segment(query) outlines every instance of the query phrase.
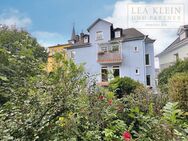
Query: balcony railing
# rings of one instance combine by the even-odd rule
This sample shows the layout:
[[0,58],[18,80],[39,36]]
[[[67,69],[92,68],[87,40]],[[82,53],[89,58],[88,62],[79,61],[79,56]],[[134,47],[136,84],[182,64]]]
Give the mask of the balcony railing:
[[122,56],[120,43],[114,42],[116,43],[107,43],[99,44],[97,59],[97,62],[105,64],[110,63],[121,63],[122,61]]

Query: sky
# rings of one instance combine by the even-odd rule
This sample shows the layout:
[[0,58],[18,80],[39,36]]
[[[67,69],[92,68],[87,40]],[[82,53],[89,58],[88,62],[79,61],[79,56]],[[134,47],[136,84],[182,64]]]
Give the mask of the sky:
[[[126,12],[126,4],[136,4],[140,3],[145,4],[151,4],[180,3],[185,6],[185,24],[188,24],[188,0],[1,0],[0,7],[0,24],[12,25],[16,25],[17,27],[21,27],[25,29],[31,33],[31,35],[35,37],[41,45],[46,47],[58,44],[62,44],[67,42],[70,38],[73,25],[75,25],[76,33],[80,33],[81,31],[86,32],[86,30],[97,18],[101,18],[109,21],[113,23],[115,27],[127,28],[126,22],[124,21],[127,17]],[[137,29],[152,38],[156,40],[154,47],[155,51],[155,55],[159,53],[163,50],[177,38],[177,32],[178,28],[168,29]]]

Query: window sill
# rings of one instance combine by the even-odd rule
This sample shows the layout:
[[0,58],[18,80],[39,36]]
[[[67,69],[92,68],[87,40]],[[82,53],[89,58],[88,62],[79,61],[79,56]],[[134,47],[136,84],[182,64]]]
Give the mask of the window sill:
[[103,39],[104,38],[100,39],[96,39],[95,41],[102,41]]

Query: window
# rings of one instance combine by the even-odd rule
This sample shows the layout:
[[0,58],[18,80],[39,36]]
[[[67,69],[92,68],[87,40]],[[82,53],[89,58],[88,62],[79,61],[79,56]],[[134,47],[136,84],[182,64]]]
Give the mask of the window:
[[179,54],[177,52],[175,55],[174,53],[175,59],[177,62],[179,59]]
[[121,32],[119,31],[115,31],[115,38],[117,38],[121,37]]
[[136,47],[138,46],[134,47],[134,52],[138,52],[138,47]]
[[108,71],[107,67],[102,67],[101,70],[101,74],[102,82],[107,82],[108,80]]
[[145,61],[146,65],[150,65],[150,63],[149,54],[146,54],[145,57]]
[[96,40],[102,40],[103,38],[103,32],[102,31],[98,31],[97,33],[96,31]]
[[137,76],[138,75],[140,74],[139,70],[140,72],[139,68],[136,68],[135,72]]
[[121,76],[120,75],[120,73],[119,66],[113,66],[113,74],[114,78],[117,77]]
[[73,51],[71,51],[70,56],[72,59],[75,59],[75,52]]
[[51,49],[51,54],[54,55],[54,51],[55,50]]
[[114,52],[119,51],[119,45],[117,44],[113,44],[112,47],[112,51]]
[[150,75],[146,75],[146,85],[149,86],[150,86]]
[[88,43],[89,42],[88,37],[89,36],[85,36],[84,39],[84,43]]
[[75,43],[75,40],[71,40],[70,43],[73,44]]
[[105,46],[101,47],[101,51],[103,52],[107,52],[107,47],[103,47]]

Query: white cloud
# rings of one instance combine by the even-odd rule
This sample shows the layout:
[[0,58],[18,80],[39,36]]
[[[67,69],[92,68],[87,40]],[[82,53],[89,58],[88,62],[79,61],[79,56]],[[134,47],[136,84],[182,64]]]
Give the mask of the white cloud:
[[[31,26],[32,20],[27,16],[19,11],[20,10],[14,9],[6,9],[1,13],[0,14],[0,24],[11,26],[15,26],[19,28],[23,28],[28,30]],[[61,34],[52,32],[44,31],[33,31],[32,34],[38,41],[42,46],[47,47],[58,44],[61,44],[63,41],[63,36]]]
[[[177,37],[177,30],[179,29],[137,29],[139,30],[150,37],[154,39],[156,39],[156,41],[154,45],[155,55],[159,53],[163,50],[174,41]],[[142,1],[138,2],[134,2],[131,0],[124,0],[120,1],[117,1],[114,6],[114,10],[112,16],[104,18],[107,20],[113,23],[115,27],[119,27],[128,28],[127,21],[127,9],[128,4],[136,4],[141,3],[146,4],[146,2]],[[188,1],[186,0],[165,0],[162,2],[154,3],[154,2],[151,4],[165,4],[163,3],[170,4],[168,3],[173,4],[175,3],[180,4],[184,4],[185,12],[185,24],[187,23],[188,25]]]
[[39,31],[35,31],[37,32],[33,32],[32,35],[37,38],[38,41],[42,46],[47,47],[59,44],[62,44],[64,40],[62,39],[64,39],[62,35],[58,33],[53,32]]
[[9,9],[7,10],[3,10],[3,11],[0,15],[0,24],[4,24],[10,26],[15,25],[20,28],[27,28],[31,25],[32,21],[31,19],[19,11],[15,9]]

